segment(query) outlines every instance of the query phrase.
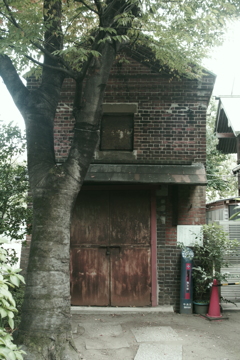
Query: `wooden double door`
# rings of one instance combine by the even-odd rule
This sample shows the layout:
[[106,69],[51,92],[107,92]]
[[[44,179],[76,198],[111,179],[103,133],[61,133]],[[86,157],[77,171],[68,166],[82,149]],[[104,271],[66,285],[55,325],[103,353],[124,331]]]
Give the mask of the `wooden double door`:
[[150,234],[150,192],[145,190],[134,191],[118,190],[85,190],[81,190],[74,209],[71,230],[71,299],[72,305],[115,306],[146,306],[151,304],[151,257]]

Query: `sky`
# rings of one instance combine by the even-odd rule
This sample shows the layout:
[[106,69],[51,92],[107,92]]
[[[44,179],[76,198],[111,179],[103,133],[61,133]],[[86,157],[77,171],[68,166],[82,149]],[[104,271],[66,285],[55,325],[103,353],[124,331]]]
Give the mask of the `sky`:
[[[213,93],[214,96],[225,95],[240,95],[240,46],[239,42],[240,34],[240,21],[233,24],[230,24],[225,36],[225,40],[222,46],[213,49],[211,58],[203,61],[203,65],[212,72],[217,75],[217,77]],[[14,104],[11,97],[5,87],[0,77],[0,120],[7,122],[13,121],[23,129],[24,125],[23,119]]]
[[229,25],[228,31],[226,32],[225,39],[223,45],[217,48],[213,49],[212,53],[212,57],[203,61],[204,66],[215,74],[217,75],[217,77],[213,93],[213,95],[217,96],[222,95],[240,95],[240,45],[239,41],[240,35],[240,21]]

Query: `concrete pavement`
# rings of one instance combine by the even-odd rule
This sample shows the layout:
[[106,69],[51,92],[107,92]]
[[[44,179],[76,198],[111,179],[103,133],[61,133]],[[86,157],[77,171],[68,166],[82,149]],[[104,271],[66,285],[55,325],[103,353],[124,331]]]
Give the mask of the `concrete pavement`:
[[72,326],[75,343],[79,353],[80,359],[89,360],[199,360],[240,360],[240,355],[239,328],[240,312],[236,311],[226,310],[224,318],[227,316],[228,320],[210,321],[199,315],[182,315],[174,313],[172,307],[146,308],[79,308],[72,308]]

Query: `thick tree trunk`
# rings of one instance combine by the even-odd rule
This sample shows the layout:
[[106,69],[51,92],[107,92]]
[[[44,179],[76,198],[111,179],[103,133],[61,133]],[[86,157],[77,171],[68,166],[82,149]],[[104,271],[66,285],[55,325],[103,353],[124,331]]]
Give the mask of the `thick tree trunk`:
[[33,235],[31,245],[29,262],[27,274],[25,298],[22,311],[22,320],[18,334],[17,342],[23,345],[27,353],[26,359],[33,360],[74,360],[79,358],[72,339],[71,328],[69,260],[70,228],[71,214],[74,201],[79,187],[72,178],[66,187],[66,182],[57,181],[52,185],[41,187],[34,191],[33,198],[34,215],[33,224]]
[[[28,147],[29,154],[28,158],[29,174],[33,197],[33,230],[26,284],[26,292],[23,307],[22,320],[17,338],[17,343],[23,345],[27,353],[26,360],[75,360],[79,358],[73,342],[71,332],[70,284],[69,264],[71,215],[74,203],[82,184],[98,141],[98,132],[101,114],[101,106],[105,87],[112,64],[116,54],[115,48],[110,44],[106,44],[102,53],[102,62],[97,70],[88,77],[83,95],[83,106],[75,113],[76,121],[75,132],[72,147],[67,161],[61,166],[54,165],[54,154],[51,137],[53,127],[54,105],[49,107],[45,100],[36,107],[38,111],[34,114],[30,112],[26,115]],[[36,97],[30,98],[29,103],[36,104]]]
[[33,199],[33,228],[29,262],[26,281],[26,290],[21,323],[16,339],[17,343],[23,345],[27,353],[26,360],[77,360],[78,356],[71,336],[70,278],[69,273],[70,231],[71,215],[75,199],[78,194],[91,161],[98,141],[102,102],[105,88],[112,65],[116,55],[117,48],[116,44],[106,42],[99,47],[101,55],[99,60],[93,60],[85,79],[85,87],[75,110],[76,121],[73,141],[68,158],[62,166],[56,166],[53,141],[54,118],[63,79],[62,73],[43,68],[43,80],[39,88],[33,91],[28,91],[20,84],[16,92],[13,79],[19,79],[8,57],[4,58],[6,62],[5,67],[13,77],[4,77],[11,93],[16,93],[13,97],[18,104],[19,96],[22,100],[19,105],[26,123],[29,177]]

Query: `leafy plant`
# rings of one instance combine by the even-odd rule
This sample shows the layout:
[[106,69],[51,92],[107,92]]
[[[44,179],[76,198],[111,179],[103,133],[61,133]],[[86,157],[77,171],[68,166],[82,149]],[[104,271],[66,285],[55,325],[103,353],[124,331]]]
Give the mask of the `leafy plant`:
[[30,228],[28,227],[31,217],[31,210],[27,207],[28,197],[28,189],[29,187],[26,175],[26,163],[18,159],[23,154],[26,149],[26,143],[25,138],[18,127],[11,124],[4,124],[0,122],[0,234],[16,240],[25,238],[25,234],[30,232]]
[[[24,283],[24,278],[18,273],[22,270],[18,269],[14,269],[9,265],[7,263],[7,254],[6,250],[0,247],[0,359],[13,360],[23,360],[24,351],[19,348],[13,343],[13,339],[11,333],[14,328],[14,315],[17,311],[16,307],[16,303],[9,289],[19,287],[20,283]],[[12,330],[8,331],[4,327],[6,324]],[[4,243],[1,239],[0,243]]]
[[[198,241],[193,245],[191,247],[194,253],[193,264],[194,262],[193,273],[194,297],[195,301],[202,302],[209,299],[209,292],[214,278],[220,282],[223,281],[227,281],[228,273],[221,273],[221,267],[228,267],[228,262],[226,259],[226,255],[235,251],[236,251],[239,244],[237,240],[229,240],[227,235],[219,225],[213,223],[209,225],[203,225],[202,229],[202,233],[200,236],[196,236],[195,240],[203,239],[203,245]],[[186,247],[180,242],[179,245],[182,249]]]
[[203,247],[196,243],[193,247],[194,255],[193,279],[194,283],[194,300],[203,300],[207,298],[209,293],[209,290],[214,279],[218,280],[219,282],[223,281],[227,281],[228,273],[221,273],[221,267],[228,267],[228,263],[226,259],[226,255],[235,251],[235,250],[239,244],[237,240],[232,240],[228,239],[227,234],[223,231],[221,227],[215,224],[208,225],[203,225]]
[[14,326],[16,330],[19,327],[21,319],[22,310],[22,306],[24,297],[25,285],[24,283],[20,283],[19,287],[9,288],[9,292],[10,291],[15,302],[17,311],[14,316]]

